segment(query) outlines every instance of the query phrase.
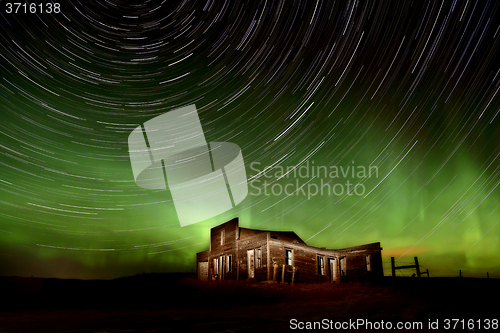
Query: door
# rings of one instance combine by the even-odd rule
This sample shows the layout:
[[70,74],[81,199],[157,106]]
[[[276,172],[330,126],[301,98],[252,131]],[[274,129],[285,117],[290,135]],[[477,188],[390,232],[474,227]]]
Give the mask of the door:
[[255,267],[254,263],[254,259],[255,253],[254,255],[254,250],[247,250],[247,255],[248,263],[247,268],[248,266],[248,278],[254,278],[255,276],[254,271]]
[[330,278],[330,282],[332,283],[336,283],[337,281],[337,260],[336,262],[335,258],[329,258],[329,264]]

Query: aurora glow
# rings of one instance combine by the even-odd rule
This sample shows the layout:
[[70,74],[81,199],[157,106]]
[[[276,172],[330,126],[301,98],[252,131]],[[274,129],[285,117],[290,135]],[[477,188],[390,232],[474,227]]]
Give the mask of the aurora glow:
[[[0,2],[0,275],[76,278],[109,278],[146,272],[190,271],[195,268],[195,254],[208,248],[209,229],[238,215],[242,227],[294,231],[312,246],[339,248],[380,241],[385,259],[395,255],[400,263],[414,257],[435,276],[456,276],[461,268],[464,275],[500,277],[500,173],[500,126],[499,4],[495,2],[395,2],[257,1],[238,3],[223,1],[90,1],[62,0],[60,14],[6,14],[5,0]],[[365,195],[250,195],[236,207],[214,218],[181,228],[169,192],[141,189],[134,183],[126,140],[132,129],[164,112],[195,103],[207,141],[232,142],[241,147],[251,185],[262,188],[264,182],[285,186],[297,178],[278,176],[272,168],[286,170],[309,163],[324,167],[377,166],[379,176],[327,178],[322,181],[363,183]],[[249,168],[252,163],[271,168],[264,174]],[[320,184],[322,177],[310,177],[299,184]]]

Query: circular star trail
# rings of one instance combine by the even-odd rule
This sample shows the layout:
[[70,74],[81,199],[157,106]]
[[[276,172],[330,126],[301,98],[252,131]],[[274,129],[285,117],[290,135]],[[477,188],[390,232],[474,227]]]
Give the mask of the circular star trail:
[[[499,274],[500,121],[499,6],[496,2],[324,1],[94,1],[48,1],[27,1],[36,4],[59,3],[60,13],[7,11],[7,1],[0,2],[0,275],[108,278],[144,272],[185,271],[195,268],[195,253],[209,248],[209,229],[238,215],[241,226],[260,229],[296,231],[309,245],[336,248],[381,241],[385,257],[395,256],[399,261],[418,255],[420,263],[436,275],[455,275],[460,268],[466,274]],[[127,137],[134,128],[163,113],[195,103],[207,141],[233,142],[242,148],[249,185],[249,196],[232,210],[208,220],[181,229],[169,191],[144,190],[135,184],[129,159]]]

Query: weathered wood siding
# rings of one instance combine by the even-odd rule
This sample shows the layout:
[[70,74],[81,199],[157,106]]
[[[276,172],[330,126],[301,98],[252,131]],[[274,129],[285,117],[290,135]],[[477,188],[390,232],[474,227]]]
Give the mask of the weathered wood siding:
[[[238,223],[238,219],[237,218],[218,226],[211,229],[211,240],[210,251],[215,255],[219,254],[229,250],[235,247],[238,236],[238,232],[239,228]],[[223,231],[224,233],[224,244],[221,244],[221,237]]]
[[[346,259],[346,281],[361,281],[377,279],[383,277],[383,270],[380,243],[372,243],[338,250]],[[370,270],[368,270],[366,256],[369,256]]]
[[[294,265],[298,271],[296,274],[296,282],[328,282],[328,271],[326,266],[324,275],[318,274],[318,265],[317,258],[318,254],[323,256],[326,258],[336,256],[333,252],[323,250],[320,252],[315,248],[300,244],[291,244],[272,239],[270,241],[271,262],[278,265],[279,274],[279,279],[281,279],[281,273],[284,264],[286,271],[291,271]],[[292,265],[286,265],[286,250],[288,249],[292,250]]]
[[[285,282],[289,282],[291,278],[293,267],[297,268],[295,282],[329,282],[338,283],[346,281],[365,280],[383,277],[383,271],[380,242],[336,250],[309,246],[293,232],[284,232],[266,231],[243,228],[239,227],[237,218],[211,229],[210,250],[198,253],[197,262],[208,262],[208,264],[197,265],[197,273],[200,277],[200,267],[208,266],[208,279],[233,279],[244,280],[249,277],[248,251],[254,251],[254,278],[259,281],[272,280],[274,276],[274,270],[275,264],[277,269],[275,278],[278,282],[282,280],[283,265],[285,265]],[[286,250],[292,250],[292,265],[286,263]],[[318,269],[318,257],[323,258],[323,270]],[[228,256],[231,256],[230,270],[227,272],[227,264]],[[219,270],[214,266],[214,259],[219,259]],[[334,267],[333,272],[330,266],[329,259],[333,259]],[[222,257],[225,265],[221,267],[221,257]],[[260,248],[260,266],[258,253]],[[220,274],[214,274],[217,270]],[[203,271],[202,276],[206,276]]]
[[[210,246],[208,261],[208,273],[209,279],[237,279],[237,272],[235,263],[236,257],[236,243],[238,235],[239,223],[237,218],[236,218],[211,229]],[[231,261],[230,270],[227,272],[227,256],[231,256]],[[214,265],[214,259],[219,259],[219,265],[218,270]],[[221,256],[223,259],[223,265],[220,264]]]
[[255,279],[259,281],[263,281],[267,280],[267,232],[261,232],[261,233],[252,235],[238,241],[238,251],[239,263],[240,279],[244,280],[248,278],[248,260],[247,251],[261,249],[261,263],[260,267],[257,267],[257,252],[254,256],[255,263],[254,267]]
[[198,264],[198,271],[197,269],[198,279],[201,280],[208,280],[208,261],[199,261]]
[[210,253],[210,251],[208,250],[205,251],[197,253],[197,262],[202,261],[207,261],[209,257]]

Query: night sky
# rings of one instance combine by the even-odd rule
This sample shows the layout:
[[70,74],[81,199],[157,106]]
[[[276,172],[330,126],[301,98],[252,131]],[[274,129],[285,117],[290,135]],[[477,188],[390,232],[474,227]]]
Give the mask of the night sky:
[[[210,228],[238,216],[242,227],[294,231],[311,246],[339,248],[381,241],[387,274],[391,255],[403,264],[418,256],[420,264],[434,276],[457,276],[460,268],[465,276],[500,277],[500,93],[500,6],[497,2],[453,1],[334,2],[326,1],[169,1],[60,0],[60,13],[7,13],[7,1],[0,1],[0,275],[76,278],[111,278],[147,272],[194,271],[196,253],[208,249]],[[196,105],[207,141],[232,142],[241,148],[249,181],[249,194],[243,202],[219,216],[181,228],[169,191],[143,189],[134,182],[128,150],[128,136],[134,128],[163,113],[192,104]],[[45,11],[50,1],[29,1],[41,5]]]

